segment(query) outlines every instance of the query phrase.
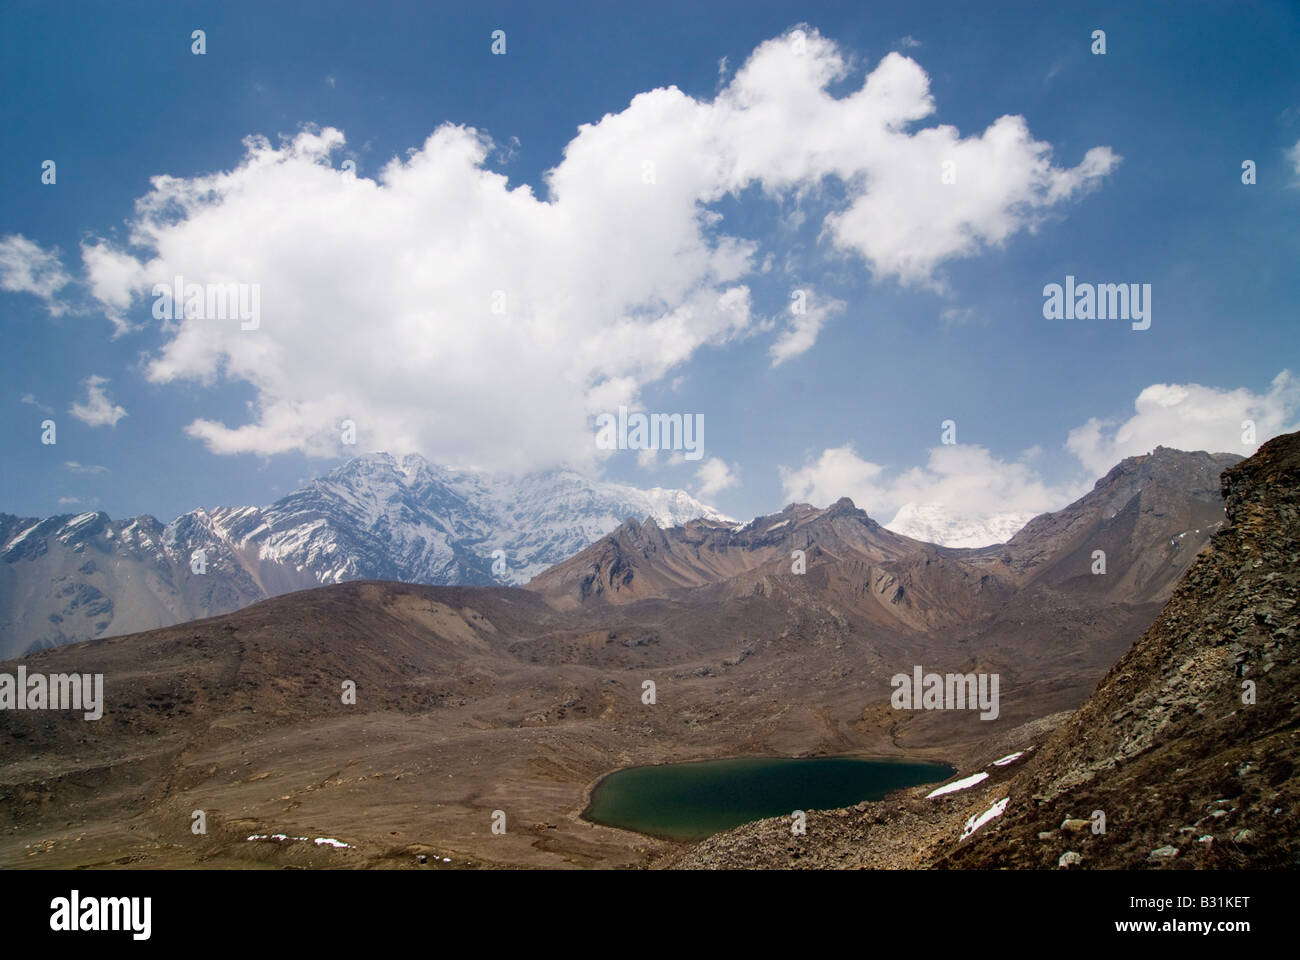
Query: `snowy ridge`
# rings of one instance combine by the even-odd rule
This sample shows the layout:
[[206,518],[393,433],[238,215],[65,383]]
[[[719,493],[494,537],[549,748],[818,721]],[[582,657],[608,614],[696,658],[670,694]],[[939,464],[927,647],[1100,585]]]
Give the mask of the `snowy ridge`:
[[696,518],[726,519],[721,514],[682,491],[657,488],[643,491],[630,486],[594,481],[569,471],[554,471],[515,478],[440,467],[415,454],[398,459],[383,453],[359,457],[269,507],[225,509],[208,529],[238,549],[255,548],[260,561],[287,565],[324,583],[363,578],[393,579],[436,584],[520,584],[612,531],[627,519],[651,516],[661,525],[677,525]]
[[944,506],[937,504],[908,503],[900,508],[893,519],[884,526],[893,532],[918,540],[948,547],[973,548],[1005,543],[1037,515],[1025,512],[1008,512],[980,518],[966,517],[951,514]]
[[268,506],[234,506],[192,510],[165,524],[147,515],[115,521],[101,510],[39,519],[0,515],[0,604],[10,616],[0,623],[0,660],[34,649],[148,629],[229,612],[274,595],[347,580],[378,579],[437,585],[519,585],[612,532],[626,520],[651,518],[664,527],[699,518],[728,519],[681,490],[636,487],[592,480],[574,472],[558,470],[515,478],[441,467],[413,454],[399,459],[378,453],[358,457]]

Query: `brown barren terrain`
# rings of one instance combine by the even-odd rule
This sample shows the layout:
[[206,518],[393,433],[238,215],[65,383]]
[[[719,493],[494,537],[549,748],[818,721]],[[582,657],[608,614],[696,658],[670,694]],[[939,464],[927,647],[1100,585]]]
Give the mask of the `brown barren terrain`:
[[[1045,740],[1150,623],[1224,515],[1218,475],[1235,457],[1160,450],[1122,462],[1079,503],[1036,520],[1006,545],[972,550],[944,549],[889,533],[845,500],[823,511],[800,505],[742,527],[701,521],[669,530],[633,521],[522,589],[434,587],[359,581],[282,596],[225,616],[154,631],[42,651],[0,669],[104,674],[106,707],[99,722],[58,710],[0,712],[0,864],[9,867],[632,867],[667,863],[788,865],[781,856],[725,854],[733,833],[690,848],[581,820],[591,786],[623,766],[744,755],[848,755],[933,757],[965,769]],[[970,711],[901,712],[890,707],[890,677],[916,665],[935,671],[995,672],[1001,675],[1001,716],[986,722]],[[800,853],[820,865],[900,865],[916,852],[856,862],[827,843],[825,856]],[[950,839],[951,824],[924,819],[938,805],[908,798],[922,834]],[[915,836],[887,819],[872,840],[917,851]],[[1090,572],[1094,549],[1108,551],[1106,576]],[[506,812],[507,832],[491,833],[494,810]],[[968,796],[941,805],[962,820]],[[656,703],[640,700],[645,679],[656,682]],[[191,832],[194,811],[206,816],[206,835]],[[856,829],[859,817],[842,811],[828,816]],[[806,573],[791,571],[796,549],[806,554]],[[343,703],[344,682],[356,683],[356,703]]]

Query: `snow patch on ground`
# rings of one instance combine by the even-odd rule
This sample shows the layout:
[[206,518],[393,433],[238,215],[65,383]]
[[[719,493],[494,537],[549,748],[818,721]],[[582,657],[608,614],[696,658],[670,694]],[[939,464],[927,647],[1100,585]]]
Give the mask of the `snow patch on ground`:
[[313,842],[318,846],[328,845],[338,849],[350,849],[352,846],[333,838],[315,838]]
[[942,786],[927,794],[928,799],[963,790],[978,784],[989,777],[988,772],[980,772],[970,776]]
[[972,817],[967,820],[960,839],[966,839],[988,822],[1003,814],[1009,801],[1009,796],[997,802],[983,813]]
[[247,837],[247,841],[259,841],[268,840],[277,842],[292,841],[306,841],[310,840],[317,846],[329,846],[339,849],[352,849],[352,846],[333,838],[323,838],[291,837],[285,834],[263,835],[254,834]]
[[1020,751],[1006,756],[993,762],[993,766],[1005,766],[1014,762],[1024,755],[1024,751]]

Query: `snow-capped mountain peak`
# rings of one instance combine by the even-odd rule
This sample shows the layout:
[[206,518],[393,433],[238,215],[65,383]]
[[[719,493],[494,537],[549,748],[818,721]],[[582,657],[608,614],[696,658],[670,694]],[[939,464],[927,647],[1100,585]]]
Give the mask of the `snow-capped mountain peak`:
[[955,514],[941,504],[925,503],[908,503],[901,507],[891,521],[883,526],[891,531],[914,539],[949,547],[980,547],[1006,542],[1036,515],[1028,512],[1006,512],[989,516],[973,517]]
[[672,526],[697,518],[726,519],[682,490],[637,487],[594,480],[564,469],[513,477],[444,467],[416,454],[371,453],[356,457],[267,507],[231,506],[192,510],[165,524],[148,515],[117,522],[101,511],[39,519],[0,515],[0,558],[11,581],[0,580],[0,608],[9,605],[10,619],[0,626],[0,659],[30,648],[152,628],[229,611],[275,594],[353,579],[387,579],[428,584],[517,585],[588,546],[631,518]]

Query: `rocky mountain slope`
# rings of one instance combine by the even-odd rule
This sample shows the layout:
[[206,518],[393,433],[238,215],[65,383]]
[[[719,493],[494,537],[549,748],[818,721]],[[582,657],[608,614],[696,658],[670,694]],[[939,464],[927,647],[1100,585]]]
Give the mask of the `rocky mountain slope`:
[[[794,838],[784,820],[763,820],[711,838],[675,862],[684,867],[1188,868],[1293,867],[1300,865],[1300,783],[1295,774],[1300,745],[1300,665],[1295,654],[1300,613],[1300,433],[1266,442],[1253,457],[1222,472],[1227,523],[1195,560],[1153,625],[1111,669],[1078,711],[1004,732],[956,775],[947,793],[921,788],[885,801],[810,815],[806,837]],[[1114,501],[1118,516],[1130,506]],[[1054,561],[1039,565],[1050,576]]]
[[[669,526],[700,517],[726,519],[682,491],[595,482],[565,470],[512,478],[441,468],[414,454],[401,460],[376,453],[357,458],[266,508],[234,507],[192,511],[166,524],[148,516],[115,522],[102,512],[37,519],[0,514],[0,658],[30,649],[137,631],[234,610],[263,598],[318,585],[367,578],[434,584],[520,584],[542,569],[569,556],[630,518],[650,518]],[[203,573],[196,574],[191,561],[196,550],[204,551]]]
[[818,592],[832,591],[847,606],[885,612],[889,618],[920,629],[964,621],[1002,606],[1015,594],[1037,598],[1084,593],[1134,605],[1163,601],[1200,548],[1224,520],[1217,481],[1223,469],[1241,459],[1231,454],[1188,453],[1158,447],[1152,454],[1128,458],[1103,477],[1089,494],[1059,512],[1039,515],[1005,544],[973,549],[944,548],[908,538],[879,525],[845,498],[823,511],[801,503],[743,525],[706,520],[693,521],[671,530],[631,520],[578,554],[539,575],[528,585],[560,610],[592,603],[629,603],[650,598],[682,597],[689,591],[709,587],[735,596],[769,588],[802,572]]
[[[1163,448],[1118,464],[1086,496],[1061,511],[1041,516],[1007,544],[977,549],[944,548],[915,541],[885,529],[845,498],[823,511],[801,504],[744,525],[697,521],[672,529],[630,522],[527,584],[555,609],[598,617],[605,607],[645,608],[652,600],[694,610],[760,596],[771,607],[833,626],[842,648],[867,645],[852,669],[869,672],[885,693],[887,678],[915,667],[999,674],[1003,688],[1003,723],[1015,724],[1079,705],[1101,675],[1149,624],[1224,516],[1217,474],[1240,458],[1228,454],[1187,453]],[[888,708],[863,714],[890,727],[894,745],[902,749],[990,734],[990,728],[951,711],[928,711],[902,718]],[[1104,569],[1093,558],[1098,549],[1106,553]]]

